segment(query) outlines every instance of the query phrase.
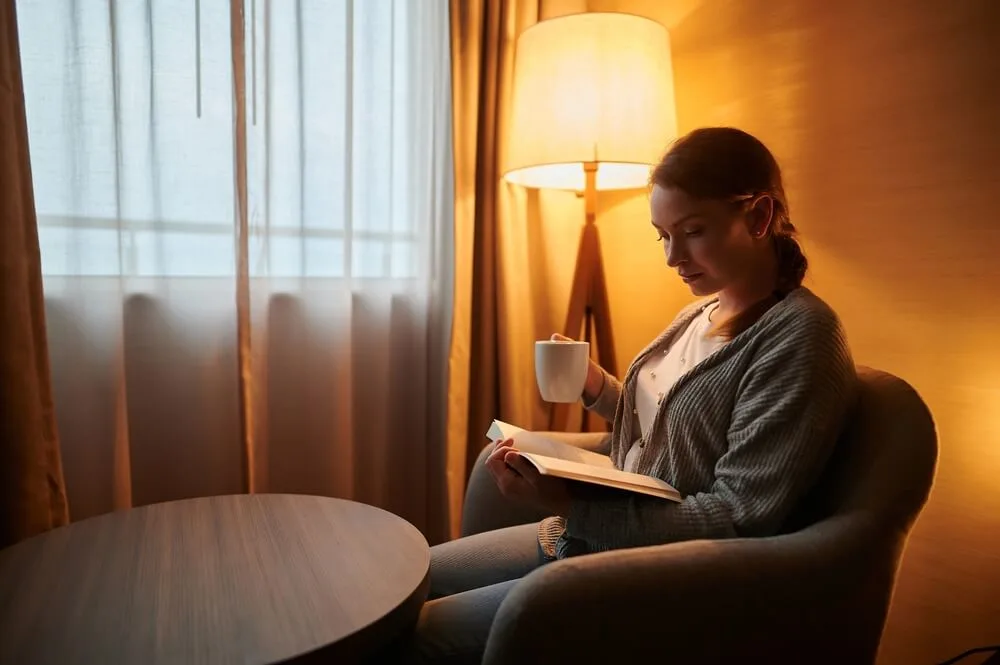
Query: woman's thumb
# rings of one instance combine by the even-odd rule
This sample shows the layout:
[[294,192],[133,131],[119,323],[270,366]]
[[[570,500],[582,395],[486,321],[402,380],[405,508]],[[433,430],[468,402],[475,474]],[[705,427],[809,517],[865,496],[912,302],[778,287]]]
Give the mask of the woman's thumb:
[[574,341],[570,338],[565,336],[558,333],[555,333],[551,335],[550,341]]

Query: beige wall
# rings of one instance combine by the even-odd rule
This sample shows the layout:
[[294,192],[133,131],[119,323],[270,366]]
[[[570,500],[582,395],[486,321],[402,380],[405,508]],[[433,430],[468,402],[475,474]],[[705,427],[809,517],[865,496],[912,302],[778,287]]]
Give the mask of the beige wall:
[[[676,3],[659,0],[590,0],[588,9],[632,12],[655,18],[671,28],[681,131],[704,125],[731,124],[756,134],[774,150],[785,169],[793,217],[804,234],[813,269],[808,284],[835,306],[845,321],[858,362],[889,370],[907,379],[921,392],[936,416],[941,444],[940,467],[932,497],[909,542],[881,654],[882,665],[938,662],[971,646],[1000,643],[1000,356],[995,339],[1000,335],[1000,50],[1000,3],[992,0],[915,1],[707,0]],[[601,198],[600,224],[620,363],[625,364],[689,297],[667,271],[649,228],[645,195],[609,195]],[[566,272],[562,258],[551,272]],[[551,295],[560,298],[561,281]]]

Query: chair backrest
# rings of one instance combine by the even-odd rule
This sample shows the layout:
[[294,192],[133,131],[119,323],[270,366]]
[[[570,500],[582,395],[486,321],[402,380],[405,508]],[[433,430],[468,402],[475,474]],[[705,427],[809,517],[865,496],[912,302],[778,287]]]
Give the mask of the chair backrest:
[[903,380],[888,373],[864,367],[858,367],[858,399],[823,477],[786,525],[784,532],[795,531],[836,515],[862,520],[877,531],[906,535],[929,497],[937,461],[937,439],[935,426],[929,410],[916,391]]
[[928,498],[933,483],[938,451],[936,429],[929,409],[914,389],[901,379],[885,372],[862,367],[858,369],[859,385],[858,401],[828,468],[821,490],[828,514],[862,516],[878,529],[894,530],[904,535],[909,531]]
[[899,564],[910,529],[929,497],[937,461],[937,436],[932,416],[920,396],[905,381],[884,372],[862,367],[858,369],[859,388],[858,399],[823,477],[786,525],[785,532],[798,532],[809,540],[815,559],[821,559],[828,578],[836,581],[836,591],[824,601],[840,617],[842,633],[836,645],[826,645],[828,662],[874,663],[890,605]]

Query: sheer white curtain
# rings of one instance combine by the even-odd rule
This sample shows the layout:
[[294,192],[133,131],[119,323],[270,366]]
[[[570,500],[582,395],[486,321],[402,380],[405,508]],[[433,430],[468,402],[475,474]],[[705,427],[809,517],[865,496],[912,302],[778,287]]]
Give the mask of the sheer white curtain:
[[75,0],[16,0],[56,402],[71,514],[76,519],[115,508],[189,496],[252,490],[328,494],[375,503],[408,518],[435,540],[446,534],[444,426],[445,378],[451,299],[451,131],[447,0]]

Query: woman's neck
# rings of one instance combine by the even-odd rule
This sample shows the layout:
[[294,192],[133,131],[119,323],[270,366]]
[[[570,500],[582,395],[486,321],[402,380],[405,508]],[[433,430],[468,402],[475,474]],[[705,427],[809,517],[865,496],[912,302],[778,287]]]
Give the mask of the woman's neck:
[[762,301],[773,296],[777,286],[777,261],[775,255],[771,254],[758,266],[748,272],[745,278],[731,285],[719,292],[719,314],[725,319],[735,316]]

